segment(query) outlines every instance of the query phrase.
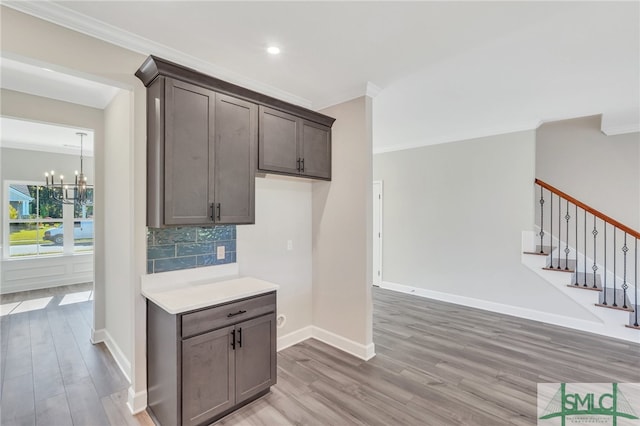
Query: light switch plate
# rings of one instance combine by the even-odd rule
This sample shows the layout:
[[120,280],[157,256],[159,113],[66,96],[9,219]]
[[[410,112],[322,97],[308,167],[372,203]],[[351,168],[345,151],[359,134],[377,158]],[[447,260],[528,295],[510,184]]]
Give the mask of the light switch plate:
[[289,250],[289,251],[293,249],[293,241],[291,240],[287,240],[287,250]]
[[217,260],[221,260],[225,258],[225,246],[222,245],[217,247]]

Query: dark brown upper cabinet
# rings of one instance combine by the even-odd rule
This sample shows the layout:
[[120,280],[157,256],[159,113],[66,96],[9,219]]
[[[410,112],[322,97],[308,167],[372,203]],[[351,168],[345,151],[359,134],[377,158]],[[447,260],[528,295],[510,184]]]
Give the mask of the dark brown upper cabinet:
[[255,177],[256,145],[258,137],[258,105],[226,95],[216,94],[215,132],[215,149],[214,170],[215,182],[214,201],[216,212],[214,223],[246,224],[255,222]]
[[330,127],[320,124],[271,108],[260,106],[259,110],[260,128],[258,148],[258,171],[290,175],[298,175],[313,178],[331,180],[331,131]]
[[150,55],[135,74],[147,86],[147,227],[190,225],[233,224],[255,223],[255,177],[256,169],[262,172],[331,180],[331,127],[335,119],[301,107],[250,90]]
[[[158,206],[157,214],[165,218],[156,225],[202,224],[211,221],[211,205],[214,201],[214,176],[208,172],[214,158],[214,132],[213,119],[215,112],[215,93],[187,83],[162,78],[153,85],[164,85],[165,91],[164,99],[158,96],[160,102],[155,106],[161,109],[164,102],[164,135],[161,135],[161,123],[152,123],[153,128],[157,128],[160,134],[153,139],[159,144],[152,151],[162,152],[165,161],[156,161],[156,156],[150,156],[148,166],[152,176],[161,176],[164,169],[164,182],[149,181],[158,192],[155,198],[159,200],[164,198],[164,206]],[[154,117],[159,114],[154,110]]]
[[181,225],[232,224],[254,223],[255,164],[258,122],[257,105],[172,78],[159,77],[148,88],[147,214],[147,226],[154,227]]

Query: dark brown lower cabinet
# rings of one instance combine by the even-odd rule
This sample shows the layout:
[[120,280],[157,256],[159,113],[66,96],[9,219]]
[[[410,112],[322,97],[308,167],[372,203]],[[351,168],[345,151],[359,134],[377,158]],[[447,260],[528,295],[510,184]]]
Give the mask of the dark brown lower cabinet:
[[[276,343],[275,292],[202,310],[175,315],[169,314],[148,300],[148,410],[156,422],[162,425],[198,426],[212,423],[237,408],[268,392],[271,385],[276,384]],[[171,340],[176,345],[172,349]],[[173,321],[166,317],[174,317]]]

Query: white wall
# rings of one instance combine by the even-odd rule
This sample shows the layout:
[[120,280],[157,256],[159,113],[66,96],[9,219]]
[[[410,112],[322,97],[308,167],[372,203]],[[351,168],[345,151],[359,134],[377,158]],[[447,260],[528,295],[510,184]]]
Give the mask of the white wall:
[[371,124],[371,97],[361,97],[320,111],[336,119],[332,131],[332,182],[313,182],[313,322],[318,331],[317,337],[328,341],[363,358],[369,358],[374,355],[372,336],[372,302],[371,295],[372,273],[372,182],[371,161],[372,155]]
[[[147,56],[142,55],[1,6],[0,20],[1,50],[6,54],[35,61],[51,68],[90,77],[105,83],[131,91],[133,95],[130,117],[133,128],[126,141],[131,149],[121,153],[121,161],[131,162],[133,170],[129,184],[122,188],[117,200],[104,199],[101,206],[96,205],[94,215],[96,220],[106,215],[108,206],[116,205],[123,197],[133,199],[130,214],[135,225],[129,238],[133,246],[132,261],[134,269],[123,284],[130,290],[122,298],[132,299],[132,311],[119,311],[123,318],[121,324],[133,329],[133,356],[130,360],[132,385],[129,391],[129,404],[134,411],[141,411],[146,405],[146,385],[145,322],[146,304],[140,293],[140,276],[146,273],[146,230],[145,226],[146,186],[146,90],[134,74]],[[94,251],[96,259],[95,272],[96,298],[101,297],[100,291],[104,291],[104,273],[103,260],[115,253],[105,251],[104,243],[98,241],[101,231],[96,223],[96,244]],[[100,187],[100,179],[104,177],[104,164],[101,164],[98,142],[96,140],[96,185]],[[119,346],[127,347],[127,342],[114,342]],[[100,328],[98,312],[96,316],[96,328]],[[115,337],[119,332],[107,330]],[[117,305],[105,309],[118,309]],[[43,121],[60,122],[56,120]],[[97,304],[95,309],[101,309]]]
[[[0,276],[0,294],[66,285],[93,281],[93,255],[84,253],[68,256],[52,256],[48,258],[17,258],[0,260],[2,266]],[[53,168],[70,173],[79,168],[79,156],[8,148],[2,148],[0,174],[2,205],[5,213],[5,181],[10,180],[44,183],[42,179],[44,171]],[[85,171],[92,180],[94,175],[92,158],[87,158],[85,162]],[[2,215],[0,231],[6,217]]]
[[[0,261],[0,292],[4,293],[92,281],[94,268],[94,256],[85,254],[70,256],[57,256],[50,259],[12,259]],[[103,144],[103,127],[102,110],[2,89],[1,94],[0,115],[33,121],[52,123],[67,126],[94,130],[94,138],[96,146]],[[79,167],[79,157],[62,154],[46,153],[8,148],[2,148],[2,163],[0,178],[3,182],[7,179],[42,181],[44,171],[52,168],[52,164],[72,172]],[[85,162],[88,175],[93,180],[95,173],[93,161]],[[4,183],[0,187],[1,200],[4,200]],[[97,313],[102,312],[102,307],[98,300],[96,308]],[[0,233],[5,231],[0,220]]]
[[601,132],[601,115],[544,123],[536,131],[536,177],[626,225],[640,231],[640,132],[609,136]]
[[[2,155],[2,168],[0,174],[2,180],[15,180],[36,182],[44,185],[44,173],[52,168],[56,169],[56,174],[59,172],[73,177],[74,170],[79,170],[80,166],[79,154],[75,155],[10,148],[1,148],[3,152]],[[93,164],[93,157],[84,157],[84,171],[91,181],[95,175]]]
[[105,333],[109,334],[106,340],[116,342],[121,354],[113,354],[125,358],[118,360],[131,378],[130,361],[133,356],[133,330],[131,326],[131,317],[122,312],[133,312],[133,290],[129,279],[133,274],[133,242],[131,238],[133,227],[133,217],[129,214],[133,209],[130,191],[122,191],[132,184],[132,147],[129,142],[131,134],[130,112],[131,108],[131,96],[129,91],[120,91],[104,110],[105,128],[104,161],[105,184],[103,190],[105,201],[109,199],[109,204],[105,206],[104,225],[104,243],[106,255],[104,261],[105,310]]
[[[237,225],[237,259],[241,275],[252,276],[279,284],[278,299],[278,315],[286,315],[286,321],[283,327],[278,329],[279,345],[294,343],[306,337],[305,329],[312,325],[312,287],[311,186],[310,182],[294,178],[269,176],[256,179],[256,221],[254,225]],[[287,245],[289,239],[293,245],[290,251]]]
[[521,264],[521,231],[532,229],[534,222],[534,207],[533,186],[535,166],[535,131],[521,132],[374,155],[374,179],[384,181],[384,196],[383,281],[387,286],[397,284],[423,290],[437,298],[453,300],[465,297],[471,305],[481,306],[485,302],[541,312],[591,320],[587,312]]

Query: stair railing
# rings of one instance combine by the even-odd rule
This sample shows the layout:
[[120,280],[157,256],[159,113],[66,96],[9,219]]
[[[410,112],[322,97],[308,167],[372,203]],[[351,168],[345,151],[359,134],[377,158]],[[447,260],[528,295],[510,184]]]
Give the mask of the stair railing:
[[[544,269],[573,272],[572,286],[600,291],[599,306],[632,312],[628,327],[640,328],[638,302],[638,243],[640,232],[629,227],[543,181],[535,179],[536,196],[539,196],[539,210],[538,214],[540,230],[538,235],[540,244],[537,250],[539,254],[550,255],[550,264]],[[553,258],[554,244],[558,244],[558,259]],[[633,280],[633,297],[629,299],[630,284]],[[571,242],[575,243],[572,251],[570,247]],[[572,252],[576,259],[569,259]],[[601,269],[602,281],[598,280]],[[574,234],[570,242],[570,231]],[[603,263],[599,265],[600,258]]]

